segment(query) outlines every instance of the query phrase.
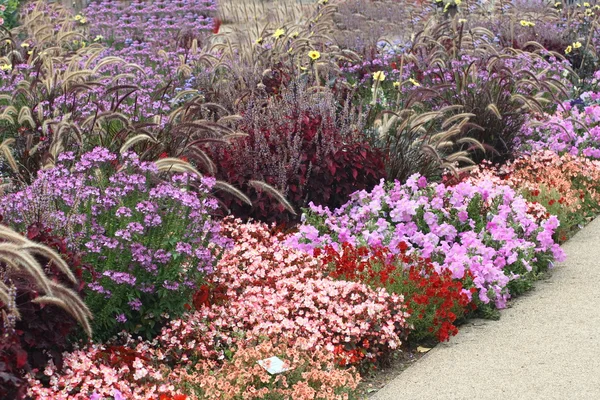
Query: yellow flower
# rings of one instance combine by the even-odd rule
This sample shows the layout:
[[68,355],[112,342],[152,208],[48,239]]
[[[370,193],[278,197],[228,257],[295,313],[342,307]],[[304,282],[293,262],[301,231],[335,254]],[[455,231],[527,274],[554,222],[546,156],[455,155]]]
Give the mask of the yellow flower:
[[574,42],[572,45],[574,49],[577,49],[582,47],[582,44],[579,42]]
[[300,35],[299,34],[296,30],[296,32],[294,32],[289,36],[292,38],[296,38]]
[[444,0],[435,0],[436,3],[439,3],[443,1]]
[[307,70],[307,67],[302,66],[301,65],[300,70],[305,71]]
[[382,71],[378,71],[373,73],[373,79],[376,81],[380,81],[380,82],[385,80],[385,73]]
[[413,85],[419,87],[417,86],[421,86],[421,84],[419,82],[412,78],[409,78],[409,82],[413,84]]
[[74,19],[74,20],[79,21],[83,18],[83,16],[79,14],[75,16]]
[[556,7],[560,7],[561,5],[561,3],[559,2],[557,2],[553,5]]
[[593,15],[593,11],[590,9],[586,9],[585,11],[585,15],[587,16],[591,16]]
[[30,44],[28,43],[23,43],[22,42],[21,47],[26,48],[30,47]]
[[535,26],[535,23],[529,21],[523,20],[521,20],[520,23],[521,26],[526,27],[531,27]]
[[257,39],[256,38],[255,44],[260,45],[263,43],[263,39],[262,37]]
[[85,24],[87,21],[87,19],[85,18],[81,18],[79,22],[82,24]]
[[101,35],[97,35],[94,39],[93,41],[95,42],[103,40],[105,38]]
[[583,3],[584,7],[590,7],[590,3],[586,2]]
[[600,5],[596,5],[592,8],[596,9],[600,9]]
[[455,3],[458,7],[462,2],[462,0],[454,0]]
[[322,5],[328,4],[329,0],[320,0],[319,3],[320,4],[324,4]]
[[394,82],[393,85],[394,88],[396,88],[400,87],[400,82]]
[[5,64],[0,66],[0,70],[4,71],[8,71],[12,70],[12,66],[8,64]]
[[27,53],[28,55],[32,55],[33,53],[33,51],[28,51]]
[[450,3],[446,3],[443,11],[446,12],[447,12],[448,8],[449,10]]
[[318,60],[321,56],[320,52],[313,50],[308,53],[308,56],[314,61]]
[[572,49],[572,46],[570,45],[565,49],[565,53],[567,54],[571,53]]
[[273,33],[273,37],[276,39],[278,39],[285,35],[285,30],[283,28],[279,28]]
[[462,18],[457,21],[462,24],[463,24],[467,22],[467,20],[463,18]]

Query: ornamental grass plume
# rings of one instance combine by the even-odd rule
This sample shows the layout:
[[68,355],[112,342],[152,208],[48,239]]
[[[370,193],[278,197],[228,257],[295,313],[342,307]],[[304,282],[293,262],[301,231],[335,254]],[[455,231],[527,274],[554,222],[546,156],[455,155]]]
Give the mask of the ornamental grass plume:
[[4,331],[10,333],[14,328],[16,321],[21,317],[15,301],[16,291],[13,285],[13,281],[23,279],[30,282],[39,290],[40,295],[32,301],[36,303],[60,307],[70,314],[83,328],[88,336],[92,336],[92,329],[90,323],[92,314],[86,305],[73,290],[48,278],[42,265],[40,259],[50,262],[74,284],[78,282],[70,268],[55,251],[46,246],[35,243],[22,236],[8,227],[0,225],[0,278],[0,305],[4,308],[2,312],[4,327]]
[[469,120],[475,114],[465,113],[456,113],[463,108],[459,105],[441,108],[440,110],[428,112],[419,112],[412,109],[406,109],[395,111],[384,111],[375,123],[378,133],[377,145],[385,155],[386,172],[388,179],[396,179],[403,182],[416,172],[429,178],[441,175],[442,171],[448,169],[457,175],[470,169],[474,163],[470,157],[473,152],[457,150],[459,146],[469,145],[477,149],[484,150],[483,145],[475,139],[461,136],[469,126]]

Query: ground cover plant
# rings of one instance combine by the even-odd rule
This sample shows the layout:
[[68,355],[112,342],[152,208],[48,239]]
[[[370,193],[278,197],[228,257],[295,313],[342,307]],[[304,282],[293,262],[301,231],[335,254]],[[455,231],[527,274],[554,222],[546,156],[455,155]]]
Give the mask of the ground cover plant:
[[[510,299],[526,291],[564,256],[559,245],[600,212],[600,117],[598,5],[556,2],[535,6],[520,0],[487,3],[462,0],[398,2],[315,1],[304,4],[219,4],[209,0],[163,0],[123,2],[100,0],[73,8],[43,1],[0,4],[0,161],[0,335],[0,397],[14,399],[358,399],[367,396],[360,379],[388,364],[397,354],[451,339],[463,322],[474,315],[495,318]],[[276,356],[283,361],[283,372],[271,374],[258,362]]]

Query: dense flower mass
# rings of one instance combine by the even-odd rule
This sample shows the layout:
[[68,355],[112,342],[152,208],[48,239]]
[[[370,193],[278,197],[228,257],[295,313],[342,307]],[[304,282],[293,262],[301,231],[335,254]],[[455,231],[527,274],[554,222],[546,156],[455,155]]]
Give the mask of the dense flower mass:
[[347,242],[340,245],[336,251],[332,246],[326,246],[323,250],[316,248],[314,254],[323,255],[322,260],[327,267],[329,276],[339,279],[363,282],[373,287],[383,287],[391,293],[402,293],[408,305],[408,314],[407,321],[410,326],[410,339],[421,340],[428,338],[435,338],[440,341],[445,341],[458,332],[454,322],[476,307],[471,295],[476,289],[466,290],[463,285],[470,282],[472,277],[468,270],[462,280],[454,279],[448,269],[439,274],[430,261],[423,258],[405,255],[408,248],[405,242],[400,242],[396,254],[386,247],[371,248],[363,247],[356,248]]
[[[66,355],[64,368],[60,370],[51,364],[44,370],[45,379],[49,379],[49,385],[45,385],[39,380],[29,378],[30,387],[27,394],[41,400],[98,400],[103,399],[186,400],[208,400],[218,398],[240,398],[259,399],[264,397],[332,400],[355,399],[360,376],[353,368],[342,370],[336,367],[334,354],[326,351],[309,352],[272,341],[263,341],[248,347],[240,348],[229,361],[201,360],[197,362],[188,361],[174,366],[167,363],[161,349],[144,342],[136,342],[129,337],[127,345],[90,346]],[[257,361],[266,359],[275,355],[285,361],[285,373],[276,375],[269,374]]]
[[483,181],[476,183],[463,182],[451,188],[440,183],[429,184],[423,176],[414,175],[404,185],[398,182],[387,184],[383,182],[370,192],[361,191],[352,195],[350,201],[339,209],[333,210],[312,205],[299,232],[287,243],[301,249],[309,250],[328,245],[336,248],[341,243],[366,246],[388,246],[393,251],[402,241],[409,246],[408,254],[414,254],[431,259],[438,273],[448,269],[456,279],[463,279],[467,270],[472,274],[474,286],[479,290],[479,300],[485,303],[493,302],[498,308],[503,308],[510,295],[508,288],[509,282],[517,280],[523,275],[545,269],[552,259],[562,260],[564,256],[559,246],[553,241],[552,236],[559,223],[553,215],[539,223],[527,212],[527,202],[510,187]]
[[103,39],[108,39],[120,42],[125,41],[130,43],[141,39],[141,43],[163,39],[165,35],[174,37],[179,31],[186,31],[196,34],[203,31],[210,31],[213,27],[213,20],[212,16],[216,10],[216,3],[211,0],[179,0],[175,1],[161,0],[146,1],[138,0],[127,3],[111,0],[91,1],[88,7],[84,10],[85,18],[90,20],[92,24],[92,36],[101,35]]
[[[192,399],[241,398],[255,399],[272,398],[286,398],[304,400],[318,399],[323,400],[357,399],[356,391],[360,378],[353,368],[342,370],[336,368],[334,354],[326,351],[306,352],[284,345],[275,345],[269,340],[255,346],[239,349],[233,357],[232,361],[221,365],[213,361],[205,360],[195,365],[193,369],[178,369],[170,377],[175,384],[193,382],[197,388],[189,397]],[[271,375],[256,361],[266,359],[275,355],[286,361],[285,366],[290,372],[280,375]]]
[[191,352],[205,358],[219,359],[229,350],[245,340],[263,337],[278,338],[306,350],[324,350],[333,351],[339,345],[350,351],[359,350],[360,356],[356,361],[366,358],[373,360],[387,350],[397,348],[402,344],[401,339],[407,334],[406,311],[402,296],[390,294],[381,288],[374,290],[361,283],[333,280],[324,276],[319,259],[297,250],[287,248],[279,236],[270,234],[266,225],[258,224],[242,224],[231,220],[225,229],[235,242],[234,248],[226,252],[211,278],[212,285],[226,288],[226,303],[203,307],[188,318],[172,322],[162,333],[160,341],[176,354]]
[[83,400],[109,398],[145,399],[157,399],[160,394],[172,394],[174,387],[165,382],[165,374],[161,367],[159,360],[154,356],[153,351],[147,344],[139,343],[133,348],[121,346],[107,346],[93,345],[81,350],[74,351],[66,356],[64,362],[64,374],[51,364],[44,370],[44,374],[49,381],[48,388],[37,380],[31,379],[28,395],[38,399]]
[[215,180],[208,178],[196,179],[190,175],[174,175],[165,181],[161,180],[155,163],[141,162],[135,152],[118,156],[102,148],[97,148],[76,160],[71,153],[63,153],[57,166],[50,170],[40,172],[37,179],[29,186],[5,197],[1,209],[7,221],[18,226],[26,226],[34,222],[40,222],[67,237],[70,248],[85,252],[84,261],[93,267],[84,272],[87,301],[95,313],[96,336],[106,338],[122,329],[150,336],[156,332],[168,314],[177,315],[183,312],[183,305],[192,292],[197,289],[206,275],[212,273],[219,253],[228,246],[228,241],[219,234],[219,225],[209,217],[217,206],[216,201],[207,196]]
[[560,225],[556,231],[555,238],[561,241],[565,241],[572,231],[597,213],[600,202],[600,164],[597,160],[566,153],[561,155],[549,150],[534,152],[502,166],[482,165],[466,179],[472,183],[488,181],[497,184],[506,184],[518,190],[527,198],[529,213],[535,216],[540,221],[552,215],[557,216],[560,221]]

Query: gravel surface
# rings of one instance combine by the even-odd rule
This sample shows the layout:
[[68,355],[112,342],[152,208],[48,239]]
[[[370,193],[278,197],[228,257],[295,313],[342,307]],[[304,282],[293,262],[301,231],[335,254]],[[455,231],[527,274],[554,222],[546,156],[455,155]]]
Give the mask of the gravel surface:
[[550,278],[537,282],[534,290],[511,303],[511,308],[502,311],[500,321],[475,320],[462,327],[459,333],[447,343],[439,345],[374,395],[371,399],[382,400],[400,399],[404,400],[501,399],[513,400],[522,399],[600,400],[600,217],[592,222],[563,246],[568,260],[555,268]]

